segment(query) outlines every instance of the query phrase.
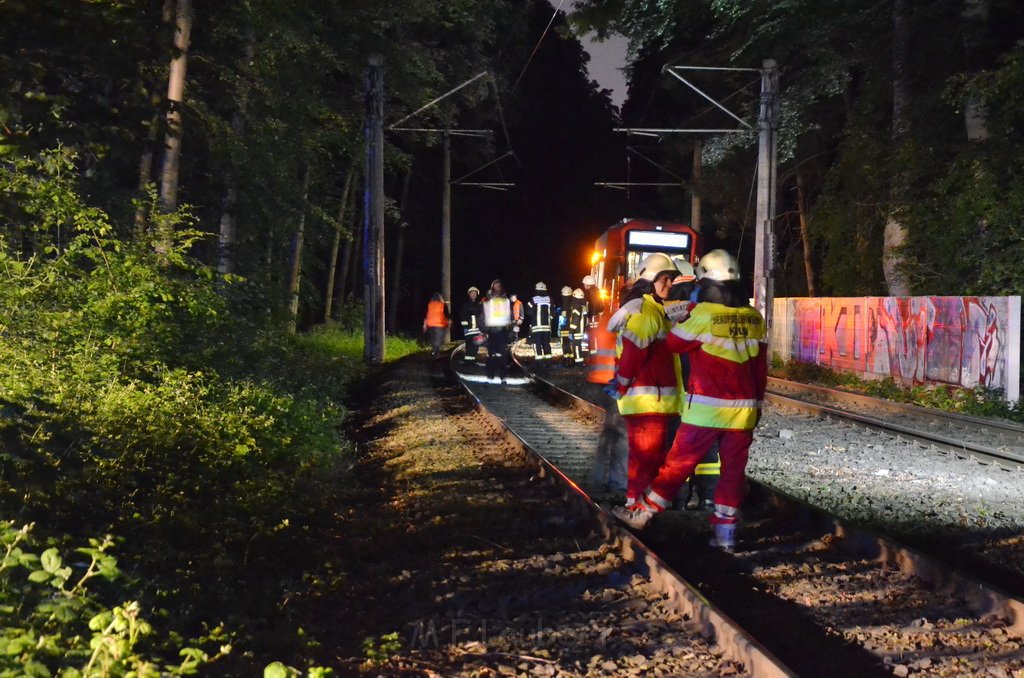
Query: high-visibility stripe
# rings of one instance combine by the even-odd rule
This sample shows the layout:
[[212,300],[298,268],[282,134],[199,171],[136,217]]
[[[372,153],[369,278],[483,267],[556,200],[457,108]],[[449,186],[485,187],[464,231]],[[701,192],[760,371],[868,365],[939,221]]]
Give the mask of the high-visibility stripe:
[[693,394],[688,397],[691,402],[703,404],[716,407],[731,408],[740,408],[759,407],[762,401],[755,399],[723,399],[705,395]]
[[652,395],[646,394],[636,395],[628,392],[617,400],[619,413],[623,415],[640,414],[678,414],[681,400],[678,392],[668,393],[668,389],[663,389],[661,395]]
[[657,340],[667,337],[667,332],[663,329],[651,336],[642,337],[628,328],[621,330],[620,337],[624,339],[628,339],[640,349],[645,349]]
[[691,396],[683,397],[682,422],[689,424],[710,428],[741,430],[752,430],[756,425],[758,409],[754,407],[721,407],[705,404],[697,401],[695,395]]
[[615,357],[617,352],[613,349],[596,349],[591,352],[594,356],[611,357]]
[[647,503],[659,510],[664,510],[670,507],[672,503],[671,499],[667,499],[661,496],[653,490],[649,490],[644,497],[644,499]]
[[702,463],[697,465],[694,472],[695,475],[720,475],[720,462],[715,462],[713,463]]
[[656,386],[635,386],[628,388],[626,395],[651,395],[665,397],[674,397],[679,395],[680,391],[674,386],[666,386],[662,387]]
[[731,506],[715,503],[715,515],[720,518],[727,519],[736,517],[739,513],[739,508]]

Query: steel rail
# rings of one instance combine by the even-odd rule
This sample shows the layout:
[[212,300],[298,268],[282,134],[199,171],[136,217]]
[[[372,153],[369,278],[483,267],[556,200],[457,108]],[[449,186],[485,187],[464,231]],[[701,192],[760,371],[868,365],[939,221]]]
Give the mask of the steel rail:
[[[915,576],[928,583],[937,591],[954,592],[964,598],[980,615],[993,614],[1005,620],[1008,631],[1018,637],[1024,637],[1024,600],[1007,593],[995,586],[927,554],[864,527],[849,524],[831,514],[764,483],[748,478],[747,482],[758,491],[777,497],[780,504],[793,506],[822,522],[827,532],[844,541],[846,548],[864,558],[870,558],[910,576]],[[541,387],[553,395],[565,396],[574,407],[589,413],[604,412],[603,408],[562,388],[530,371],[528,367],[517,360],[517,364]]]
[[943,411],[911,404],[881,399],[861,394],[826,387],[787,380],[773,377],[768,377],[769,389],[811,392],[836,400],[860,404],[866,406],[880,408],[896,413],[907,413],[915,416],[939,418],[986,428],[996,429],[1024,437],[1024,425],[1005,421]]
[[[937,432],[907,427],[878,418],[788,396],[775,392],[768,392],[764,398],[771,403],[809,413],[853,422],[882,432],[891,433],[934,447],[945,450],[962,457],[974,459],[982,463],[990,463],[999,467],[1014,470],[1024,469],[1024,455],[950,437]],[[942,413],[928,413],[932,418]],[[885,401],[878,401],[871,404],[880,404]]]
[[[464,348],[464,343],[453,351],[449,369],[465,391],[475,401],[477,410],[489,421],[504,433],[507,441],[520,448],[540,469],[538,476],[551,479],[560,485],[567,500],[599,526],[601,533],[621,554],[625,561],[634,563],[638,572],[649,578],[654,586],[667,597],[675,611],[698,628],[701,635],[714,641],[730,659],[743,664],[752,677],[793,677],[797,675],[711,602],[694,586],[681,577],[662,559],[592,499],[580,485],[509,426],[486,405],[478,389],[461,377],[456,358]],[[562,395],[568,397],[572,407],[591,413],[598,411],[603,415],[604,410],[560,389]],[[526,390],[513,386],[506,386],[505,389]]]

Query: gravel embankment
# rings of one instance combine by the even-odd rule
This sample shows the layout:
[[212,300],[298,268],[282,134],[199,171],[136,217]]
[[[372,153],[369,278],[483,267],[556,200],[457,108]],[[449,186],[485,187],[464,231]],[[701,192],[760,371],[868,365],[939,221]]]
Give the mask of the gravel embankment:
[[[919,444],[835,420],[768,408],[757,430],[748,468],[748,476],[857,524],[867,525],[913,544],[944,544],[950,551],[950,557],[989,575],[1018,594],[1024,591],[1024,472],[1004,470],[939,452]],[[544,376],[567,390],[593,396],[595,390],[576,369],[548,368]]]
[[[338,645],[348,650],[349,658],[337,657],[344,669],[382,675],[465,676],[573,676],[744,675],[742,668],[727,660],[672,612],[660,594],[589,527],[567,513],[553,486],[537,480],[508,447],[493,442],[493,432],[456,388],[442,383],[438,362],[409,360],[388,374],[373,397],[373,411],[359,429],[365,442],[359,474],[385,490],[361,511],[350,512],[352,567],[348,604],[337,612]],[[396,631],[401,648],[378,651],[375,665],[355,650],[367,636],[379,649],[381,636]]]

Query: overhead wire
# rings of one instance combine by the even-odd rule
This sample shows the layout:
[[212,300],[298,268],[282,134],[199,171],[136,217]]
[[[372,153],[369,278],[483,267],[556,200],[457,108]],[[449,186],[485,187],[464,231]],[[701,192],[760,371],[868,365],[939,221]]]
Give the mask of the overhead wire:
[[548,23],[537,42],[528,59],[511,90],[510,94],[515,92],[529,66],[540,47],[549,30],[566,0],[560,0]]

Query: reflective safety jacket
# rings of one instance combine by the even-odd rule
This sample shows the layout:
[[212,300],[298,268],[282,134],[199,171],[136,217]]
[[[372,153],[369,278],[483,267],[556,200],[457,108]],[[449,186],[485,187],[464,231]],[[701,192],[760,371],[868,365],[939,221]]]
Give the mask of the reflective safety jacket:
[[491,296],[484,300],[483,304],[484,322],[485,326],[489,329],[495,329],[506,328],[510,326],[512,322],[512,314],[510,300],[504,296]]
[[521,325],[524,319],[523,304],[521,300],[517,298],[516,301],[511,303],[512,313],[512,319],[514,324]]
[[673,328],[667,338],[667,345],[675,353],[689,353],[690,369],[682,411],[682,423],[711,428],[751,430],[756,426],[758,413],[765,393],[767,372],[767,351],[765,322],[758,311],[748,306],[736,308],[713,303],[702,302],[694,306],[687,319]]
[[677,414],[680,409],[682,393],[681,374],[679,357],[669,350],[666,340],[671,325],[662,305],[648,294],[643,296],[639,311],[628,315],[625,320],[625,325],[620,332],[621,350],[616,379],[621,396],[617,402],[621,415],[644,414]]
[[585,305],[583,300],[574,299],[568,311],[568,334],[575,339],[582,339],[585,331],[584,318]]
[[551,300],[549,296],[545,295],[536,295],[528,304],[528,311],[527,311],[532,333],[541,332],[551,332],[552,311]]
[[449,323],[447,307],[443,301],[433,300],[428,302],[426,317],[424,321],[424,327],[440,327],[444,328],[448,327]]
[[481,334],[480,323],[479,318],[482,312],[482,307],[480,301],[467,301],[460,307],[460,320],[464,337],[470,337]]

